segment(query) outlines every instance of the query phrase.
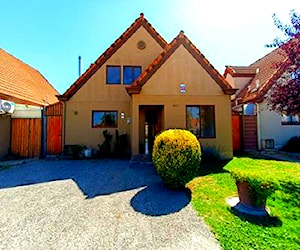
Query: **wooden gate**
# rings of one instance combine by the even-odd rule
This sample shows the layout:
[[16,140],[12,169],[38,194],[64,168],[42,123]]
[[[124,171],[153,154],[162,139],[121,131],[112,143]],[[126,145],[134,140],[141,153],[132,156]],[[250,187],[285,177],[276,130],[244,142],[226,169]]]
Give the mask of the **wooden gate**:
[[257,116],[255,115],[245,115],[244,118],[244,149],[247,150],[256,150],[257,148]]
[[11,121],[11,150],[13,154],[24,157],[39,157],[41,152],[41,129],[42,131],[41,122],[41,118],[12,118]]
[[47,118],[47,153],[49,155],[57,155],[62,153],[62,114],[63,106],[62,102],[59,102],[54,104],[47,107],[45,113],[45,114]]
[[242,150],[242,116],[238,114],[232,114],[232,135],[233,149],[234,151],[238,151]]

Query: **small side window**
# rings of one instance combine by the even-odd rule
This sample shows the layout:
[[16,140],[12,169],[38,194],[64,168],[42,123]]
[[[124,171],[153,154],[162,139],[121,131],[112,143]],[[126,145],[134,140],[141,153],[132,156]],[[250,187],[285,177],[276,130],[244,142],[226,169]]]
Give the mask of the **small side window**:
[[282,114],[281,119],[281,124],[284,125],[300,125],[300,116],[296,114],[297,115],[286,115]]
[[106,71],[106,80],[107,84],[121,84],[121,67],[119,66],[107,66]]

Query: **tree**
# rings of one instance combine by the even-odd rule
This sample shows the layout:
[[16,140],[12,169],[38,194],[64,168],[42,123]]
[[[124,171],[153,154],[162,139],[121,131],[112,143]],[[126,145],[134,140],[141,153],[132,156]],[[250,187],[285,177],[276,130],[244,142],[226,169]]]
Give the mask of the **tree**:
[[282,31],[286,39],[282,40],[283,39],[276,38],[271,45],[267,45],[267,47],[277,47],[282,49],[280,53],[284,53],[287,58],[284,62],[274,65],[274,67],[284,69],[283,73],[278,79],[274,78],[271,83],[272,87],[268,96],[267,97],[267,102],[271,110],[272,110],[281,114],[290,115],[300,114],[300,15],[293,10],[290,13],[290,20],[291,24],[283,24],[274,13],[272,17],[274,21],[275,26]]

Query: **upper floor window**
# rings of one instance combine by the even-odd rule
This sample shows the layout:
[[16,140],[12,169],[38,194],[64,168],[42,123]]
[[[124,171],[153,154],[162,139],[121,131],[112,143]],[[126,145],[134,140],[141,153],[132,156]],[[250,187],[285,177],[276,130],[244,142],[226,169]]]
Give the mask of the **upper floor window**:
[[187,106],[186,109],[186,118],[187,130],[191,131],[194,134],[198,137],[203,138],[215,138],[215,107],[213,106],[209,106],[205,105],[203,106]]
[[247,103],[249,104],[246,104],[243,106],[244,110],[244,115],[256,115],[256,104],[252,103]]
[[121,84],[121,67],[119,66],[107,66],[106,71],[106,80],[107,84]]
[[118,124],[118,112],[116,111],[92,111],[92,127],[95,128],[117,128]]
[[300,116],[298,115],[286,115],[282,114],[281,119],[281,124],[284,125],[300,125]]
[[123,69],[123,83],[126,84],[131,84],[140,76],[141,72],[141,66],[124,66]]

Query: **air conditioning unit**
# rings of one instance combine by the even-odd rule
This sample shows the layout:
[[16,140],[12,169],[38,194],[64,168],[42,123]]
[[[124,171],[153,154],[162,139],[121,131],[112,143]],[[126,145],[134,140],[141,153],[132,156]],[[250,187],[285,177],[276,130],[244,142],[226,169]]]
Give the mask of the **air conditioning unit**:
[[262,144],[261,142],[262,149],[274,149],[274,139],[262,139]]
[[0,114],[7,114],[5,113],[12,114],[15,110],[15,103],[9,101],[3,100],[0,99]]

